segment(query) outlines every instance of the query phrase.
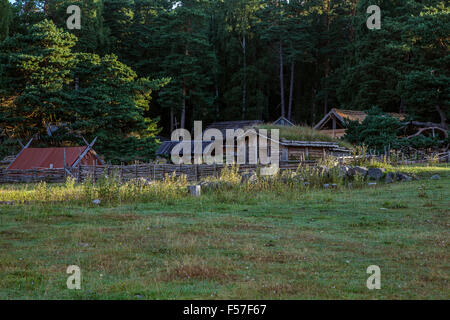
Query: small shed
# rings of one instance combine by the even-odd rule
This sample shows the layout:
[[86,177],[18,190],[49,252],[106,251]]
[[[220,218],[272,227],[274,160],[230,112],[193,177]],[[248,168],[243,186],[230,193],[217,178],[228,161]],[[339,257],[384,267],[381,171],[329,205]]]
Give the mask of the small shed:
[[[355,121],[361,122],[367,117],[367,113],[363,111],[351,110],[346,110],[333,108],[325,117],[321,119],[314,129],[319,130],[324,133],[334,138],[339,138],[345,135],[346,128],[345,127],[345,119]],[[400,120],[404,120],[407,116],[407,115],[399,113],[387,113],[391,116],[396,118]]]
[[104,164],[102,160],[93,149],[87,150],[89,146],[84,146],[82,147],[69,147],[47,148],[27,148],[23,149],[9,166],[8,170],[52,169],[63,169],[66,167],[76,167],[80,164],[87,165],[99,165]]
[[324,158],[328,155],[346,154],[349,151],[344,148],[339,147],[338,143],[333,142],[313,141],[302,141],[288,140],[280,139],[280,160],[285,162],[288,161],[295,161],[316,160]]

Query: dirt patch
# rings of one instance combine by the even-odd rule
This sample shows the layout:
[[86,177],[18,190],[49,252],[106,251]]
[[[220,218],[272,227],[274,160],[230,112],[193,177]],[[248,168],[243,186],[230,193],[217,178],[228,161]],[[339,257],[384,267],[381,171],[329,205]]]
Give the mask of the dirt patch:
[[102,218],[107,219],[121,221],[129,221],[138,220],[142,218],[142,216],[130,213],[123,214],[113,213],[102,213],[97,216],[98,218]]
[[4,239],[13,240],[18,240],[29,239],[28,235],[30,234],[19,231],[13,230],[4,230],[0,231],[0,237]]
[[275,252],[272,254],[267,253],[259,254],[255,254],[248,256],[244,256],[243,259],[248,261],[264,263],[287,263],[293,261],[297,261],[304,258],[299,256],[287,254],[282,252]]
[[176,267],[172,268],[165,274],[160,277],[161,281],[188,280],[192,279],[201,280],[212,280],[217,281],[222,283],[227,281],[236,279],[236,276],[229,274],[219,267],[215,267],[202,264],[195,265],[180,265]]

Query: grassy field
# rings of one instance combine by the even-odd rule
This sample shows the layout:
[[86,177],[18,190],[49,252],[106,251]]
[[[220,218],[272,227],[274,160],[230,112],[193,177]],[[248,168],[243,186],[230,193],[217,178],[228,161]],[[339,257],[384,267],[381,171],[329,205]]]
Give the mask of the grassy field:
[[[335,190],[257,191],[244,193],[237,189],[206,194],[199,198],[184,197],[171,201],[164,199],[136,203],[132,202],[98,206],[84,205],[78,202],[55,203],[49,202],[9,205],[0,205],[0,299],[419,299],[450,299],[449,273],[450,269],[449,234],[450,172],[448,167],[407,168],[423,180],[355,189],[339,188]],[[66,268],[70,265],[79,265],[82,273],[82,290],[68,290]],[[381,290],[367,290],[368,265],[378,265],[381,269]],[[0,186],[3,196],[18,187]],[[442,180],[429,180],[429,174],[439,172]],[[48,188],[47,202],[52,200],[52,186]]]

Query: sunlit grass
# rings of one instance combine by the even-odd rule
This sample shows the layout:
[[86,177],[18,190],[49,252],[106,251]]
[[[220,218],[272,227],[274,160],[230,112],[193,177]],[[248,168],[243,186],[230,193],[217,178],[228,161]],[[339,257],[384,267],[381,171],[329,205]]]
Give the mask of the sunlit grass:
[[324,134],[319,131],[307,126],[284,126],[269,124],[262,124],[257,126],[258,128],[270,130],[271,129],[278,129],[280,134],[280,139],[303,141],[316,141],[335,142],[339,144],[340,146],[349,148],[350,149],[354,147],[351,144],[343,140],[333,138],[328,135]]

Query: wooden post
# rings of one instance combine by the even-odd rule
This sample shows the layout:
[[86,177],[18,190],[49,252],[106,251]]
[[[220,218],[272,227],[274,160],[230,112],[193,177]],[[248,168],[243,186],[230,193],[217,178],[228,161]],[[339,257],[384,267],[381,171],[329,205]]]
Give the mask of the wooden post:
[[137,166],[137,162],[135,159],[135,177],[136,181],[138,177]]
[[153,174],[152,179],[155,180],[156,180],[155,170],[156,168],[156,164],[154,164],[153,167]]

